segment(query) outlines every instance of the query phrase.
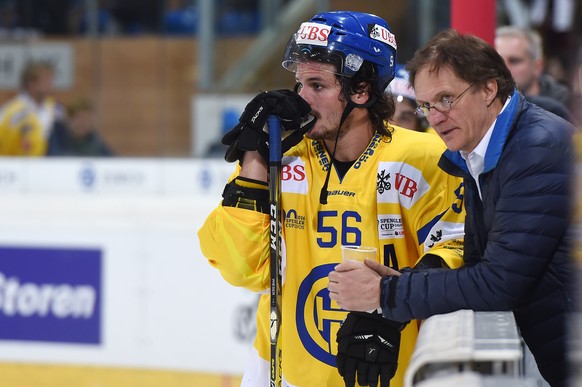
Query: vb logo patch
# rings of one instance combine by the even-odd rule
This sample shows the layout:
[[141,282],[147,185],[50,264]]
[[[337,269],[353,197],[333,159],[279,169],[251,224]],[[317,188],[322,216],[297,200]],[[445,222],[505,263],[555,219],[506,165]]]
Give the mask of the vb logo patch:
[[335,302],[330,300],[327,288],[328,280],[328,275],[338,263],[332,263],[319,266],[315,268],[308,274],[299,287],[296,314],[296,324],[300,339],[304,347],[313,357],[335,368],[337,348],[336,337],[341,324],[347,315]]

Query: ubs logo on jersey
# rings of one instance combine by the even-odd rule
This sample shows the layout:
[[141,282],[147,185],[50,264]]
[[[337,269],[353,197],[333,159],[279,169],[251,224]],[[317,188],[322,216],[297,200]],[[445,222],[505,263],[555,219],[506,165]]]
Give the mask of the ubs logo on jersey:
[[305,168],[305,164],[301,158],[296,156],[285,156],[282,160],[281,178],[282,182],[281,188],[282,192],[290,193],[307,194],[308,190]]
[[299,287],[296,314],[296,325],[300,339],[304,347],[313,357],[335,368],[337,348],[336,337],[342,322],[348,314],[335,303],[330,300],[327,285],[329,272],[333,271],[337,263],[332,263],[316,267],[308,274]]
[[391,189],[390,177],[390,173],[386,173],[386,172],[387,171],[383,170],[377,174],[377,189],[379,194],[381,194],[385,191]]
[[[396,173],[395,178],[395,188],[403,195],[411,199],[418,190],[418,184],[412,179],[400,173]],[[382,194],[385,191],[391,189],[392,185],[390,182],[390,178],[391,174],[386,172],[387,171],[383,170],[378,173],[377,183],[377,187],[378,193]]]
[[430,185],[425,180],[420,170],[408,164],[400,162],[382,162],[378,164],[377,181],[378,203],[398,203],[408,209],[415,203],[430,189]]

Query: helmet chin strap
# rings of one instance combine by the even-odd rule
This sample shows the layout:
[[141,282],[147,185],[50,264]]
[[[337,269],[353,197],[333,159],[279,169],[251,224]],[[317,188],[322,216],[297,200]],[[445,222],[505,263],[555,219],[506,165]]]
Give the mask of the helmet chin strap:
[[335,155],[337,148],[340,132],[343,125],[345,121],[354,108],[367,108],[374,104],[378,99],[372,95],[366,103],[362,104],[358,104],[353,101],[349,92],[349,88],[348,83],[344,77],[343,88],[343,92],[345,99],[346,97],[347,104],[342,114],[338,128],[335,138],[334,145],[324,184],[321,189],[320,194],[320,204],[327,204],[328,190],[328,186],[331,170],[335,159]]

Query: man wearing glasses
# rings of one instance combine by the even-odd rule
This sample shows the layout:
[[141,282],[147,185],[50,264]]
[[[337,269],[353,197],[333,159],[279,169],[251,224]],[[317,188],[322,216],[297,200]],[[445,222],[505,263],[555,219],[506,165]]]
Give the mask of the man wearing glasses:
[[571,203],[574,159],[571,138],[573,127],[567,122],[526,101],[523,95],[515,89],[514,81],[501,56],[483,39],[449,30],[437,34],[407,65],[419,105],[417,113],[426,117],[448,147],[438,165],[449,174],[462,177],[464,182],[466,211],[464,265],[458,269],[404,270],[400,273],[366,260],[367,269],[343,262],[329,276],[330,298],[345,310],[358,311],[369,310],[380,306],[384,317],[393,320],[425,319],[433,315],[468,309],[479,311],[512,310],[522,335],[532,352],[542,376],[553,386],[567,385],[567,320],[573,309],[574,282],[570,248],[572,240]]

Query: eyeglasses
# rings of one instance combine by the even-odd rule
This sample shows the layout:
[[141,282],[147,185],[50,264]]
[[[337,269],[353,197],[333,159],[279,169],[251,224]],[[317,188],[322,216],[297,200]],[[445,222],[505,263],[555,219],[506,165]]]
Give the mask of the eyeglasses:
[[455,98],[451,96],[446,95],[441,98],[441,100],[431,105],[427,103],[422,104],[415,109],[415,114],[420,117],[428,117],[430,113],[430,109],[433,108],[442,113],[450,111],[454,102],[458,101],[474,84],[471,84],[460,94]]

